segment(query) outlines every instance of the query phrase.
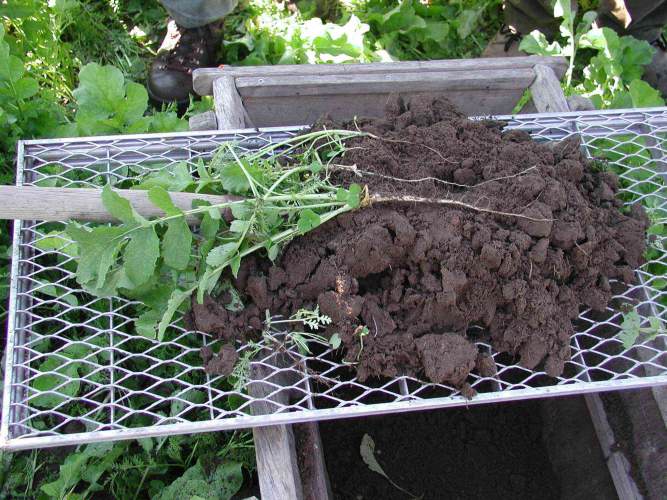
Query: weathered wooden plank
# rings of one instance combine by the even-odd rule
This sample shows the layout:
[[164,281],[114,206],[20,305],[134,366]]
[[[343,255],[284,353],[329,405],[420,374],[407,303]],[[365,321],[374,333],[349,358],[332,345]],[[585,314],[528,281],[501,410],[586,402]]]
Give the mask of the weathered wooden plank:
[[[252,429],[254,440],[258,475],[262,500],[283,500],[288,499],[303,500],[303,490],[297,462],[296,450],[292,426],[288,425],[274,425]],[[283,372],[276,372],[275,368],[261,364],[253,364],[251,368],[251,382],[248,389],[250,395],[254,400],[251,406],[251,410],[254,415],[273,413],[277,405],[284,405],[288,403],[288,388],[281,390],[275,386],[289,386],[291,382],[287,373]],[[284,364],[278,355],[274,355],[271,362],[276,366]],[[266,359],[264,363],[270,362]]]
[[245,127],[245,112],[241,98],[238,93],[234,78],[227,75],[216,79],[213,83],[213,91],[215,111],[218,128],[223,130],[230,129],[239,129]]
[[617,449],[616,442],[617,442],[612,429],[608,421],[604,407],[599,395],[594,393],[585,395],[585,399],[591,418],[599,440],[603,455],[607,463],[611,477],[620,499],[627,500],[639,500],[643,498],[630,474],[630,465],[627,459],[622,452]]
[[[260,127],[282,126],[311,124],[326,114],[336,120],[347,120],[357,117],[380,117],[384,115],[384,110],[389,98],[389,94],[362,94],[358,95],[296,96],[276,99],[268,98],[244,98],[245,107],[255,126]],[[489,91],[447,91],[443,93],[460,111],[468,115],[491,114],[509,114],[524,91],[520,89],[508,89]],[[421,95],[415,92],[402,92],[402,96],[407,99]]]
[[217,119],[215,111],[207,111],[202,113],[196,114],[189,118],[189,126],[190,130],[195,131],[217,130]]
[[466,71],[531,68],[537,64],[543,64],[551,67],[559,79],[564,74],[567,64],[564,58],[556,57],[528,56],[524,57],[472,59],[440,60],[430,61],[411,61],[357,64],[323,65],[290,65],[237,67],[227,66],[220,68],[203,68],[195,70],[193,77],[195,91],[201,95],[212,95],[212,81],[223,75],[228,75],[236,77],[279,76],[286,76],[329,75],[383,73],[445,71]]
[[319,430],[319,426],[317,422],[308,422],[301,424],[294,424],[293,429],[296,440],[296,448],[298,457],[304,496],[305,500],[328,500],[333,498],[330,486],[324,455],[323,447]]
[[250,97],[267,97],[278,98],[292,96],[349,95],[415,92],[433,92],[463,90],[468,91],[481,90],[490,91],[512,89],[526,89],[535,79],[535,71],[530,68],[501,70],[473,70],[465,72],[423,72],[372,74],[321,75],[242,77],[236,77],[236,88],[244,100]]
[[[64,221],[71,220],[105,222],[114,220],[103,205],[101,196],[102,190],[91,188],[53,188],[29,186],[0,186],[0,219],[11,219],[50,221]],[[115,190],[122,196],[129,200],[137,212],[145,217],[156,217],[165,215],[163,211],[158,208],[148,199],[147,191],[139,190]],[[171,192],[171,197],[175,205],[183,210],[191,210],[193,200],[206,200],[213,204],[240,199],[239,197],[231,196],[206,195],[193,193]],[[188,219],[188,223],[195,223],[199,220],[194,217]]]
[[569,111],[569,107],[564,95],[558,78],[551,67],[539,64],[534,67],[536,78],[530,87],[533,101],[538,112],[565,112]]

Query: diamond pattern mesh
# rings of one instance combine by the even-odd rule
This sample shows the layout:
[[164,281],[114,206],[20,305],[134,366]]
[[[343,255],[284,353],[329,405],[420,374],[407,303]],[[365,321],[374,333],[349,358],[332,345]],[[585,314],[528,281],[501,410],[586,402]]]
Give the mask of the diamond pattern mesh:
[[[133,326],[134,304],[128,300],[94,298],[80,290],[74,278],[74,259],[69,242],[57,234],[64,225],[26,220],[15,225],[8,341],[0,447],[15,449],[214,430],[499,401],[667,383],[666,323],[667,319],[667,245],[664,234],[653,235],[647,263],[637,271],[640,284],[627,288],[618,284],[618,295],[605,314],[581,313],[572,342],[573,354],[561,378],[551,379],[543,371],[522,369],[511,356],[494,352],[487,344],[478,346],[492,354],[499,370],[493,378],[472,373],[467,381],[479,394],[468,402],[456,389],[406,376],[360,383],[332,349],[318,345],[308,357],[295,350],[278,355],[265,348],[250,364],[250,377],[231,383],[229,379],[206,375],[198,351],[213,340],[203,333],[187,331],[177,320],[162,343],[136,335]],[[250,150],[297,133],[295,128],[229,133],[193,133],[24,142],[19,149],[18,182],[24,185],[75,187],[102,187],[108,180],[117,184],[146,171],[185,161],[194,169],[197,159],[206,159],[221,142],[234,140]],[[640,201],[649,209],[653,221],[667,223],[667,170],[664,163],[667,144],[667,109],[643,111],[588,112],[502,117],[510,128],[524,129],[540,140],[560,140],[579,133],[588,154],[606,159],[622,178],[624,200],[628,203]],[[659,318],[662,331],[654,340],[641,342],[626,351],[617,336],[621,319],[619,306],[623,301],[635,304],[645,327],[650,317]]]

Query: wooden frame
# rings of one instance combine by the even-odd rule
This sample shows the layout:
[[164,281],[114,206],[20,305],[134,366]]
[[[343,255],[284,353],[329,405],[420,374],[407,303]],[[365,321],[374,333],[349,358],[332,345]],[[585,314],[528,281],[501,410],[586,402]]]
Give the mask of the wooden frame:
[[228,129],[311,124],[326,113],[333,119],[350,119],[356,116],[382,116],[389,94],[398,92],[407,97],[423,93],[442,92],[465,114],[509,114],[527,89],[532,89],[535,106],[538,111],[556,111],[550,101],[558,102],[558,106],[567,105],[558,82],[567,67],[563,58],[529,57],[336,65],[297,65],[250,67],[228,67],[194,70],[194,90],[203,95],[213,95],[215,104],[215,127],[212,114],[198,119],[197,129],[211,128]]

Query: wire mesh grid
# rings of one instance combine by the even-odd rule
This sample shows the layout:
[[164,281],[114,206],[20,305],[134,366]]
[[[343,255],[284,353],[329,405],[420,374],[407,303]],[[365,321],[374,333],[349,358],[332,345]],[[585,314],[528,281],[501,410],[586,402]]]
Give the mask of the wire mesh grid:
[[[145,338],[133,331],[134,303],[120,298],[95,298],[80,290],[74,278],[72,246],[58,234],[63,224],[34,221],[15,222],[9,322],[0,446],[7,450],[228,429],[422,409],[662,384],[667,383],[667,357],[664,325],[667,318],[667,247],[664,234],[653,235],[648,260],[638,271],[638,285],[618,288],[619,292],[605,314],[582,312],[572,339],[572,358],[559,378],[548,377],[544,371],[523,369],[513,358],[479,342],[478,347],[493,354],[498,370],[492,378],[472,373],[467,381],[479,394],[467,401],[457,389],[406,376],[360,382],[336,352],[323,345],[306,356],[295,350],[279,357],[267,348],[253,359],[250,379],[234,387],[227,378],[206,375],[198,352],[213,340],[204,333],[188,331],[177,320],[162,342]],[[19,144],[18,184],[86,188],[126,180],[145,172],[184,161],[193,170],[198,159],[207,159],[220,143],[236,140],[249,151],[298,133],[298,128],[278,128],[224,133],[188,133],[61,140],[27,141]],[[667,217],[667,170],[664,163],[667,146],[667,107],[641,111],[589,112],[496,117],[507,121],[509,128],[522,129],[542,140],[559,140],[578,134],[588,155],[606,158],[622,179],[622,195],[628,203],[644,203],[654,220]],[[618,337],[621,301],[634,303],[646,327],[650,318],[658,318],[663,329],[658,336],[625,350]]]

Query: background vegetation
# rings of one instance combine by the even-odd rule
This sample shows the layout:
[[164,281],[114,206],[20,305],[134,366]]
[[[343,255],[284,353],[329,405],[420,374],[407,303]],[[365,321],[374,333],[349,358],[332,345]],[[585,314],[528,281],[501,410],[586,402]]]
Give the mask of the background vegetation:
[[[178,117],[175,109],[156,109],[150,105],[144,86],[147,69],[164,33],[166,13],[155,0],[0,0],[0,183],[14,183],[14,150],[18,139],[139,132],[167,132],[187,129],[187,114],[210,103],[193,103],[184,117]],[[224,43],[220,46],[220,59],[227,64],[333,63],[477,57],[502,24],[501,0],[304,0],[282,3],[275,0],[241,0],[237,9],[226,19]],[[8,454],[0,459],[0,498],[188,498],[225,499],[253,482],[254,458],[251,439],[246,433],[218,433]],[[568,9],[569,0],[557,0],[554,15],[562,20],[561,37],[554,42],[534,33],[524,39],[523,49],[532,53],[568,56],[571,67],[564,84],[566,92],[589,95],[600,108],[663,105],[662,97],[641,80],[644,65],[650,61],[654,49],[646,43],[590,27],[594,16],[584,12],[596,8],[595,0],[581,1],[577,16]],[[0,225],[0,317],[6,317],[4,305],[8,291],[9,225]]]

